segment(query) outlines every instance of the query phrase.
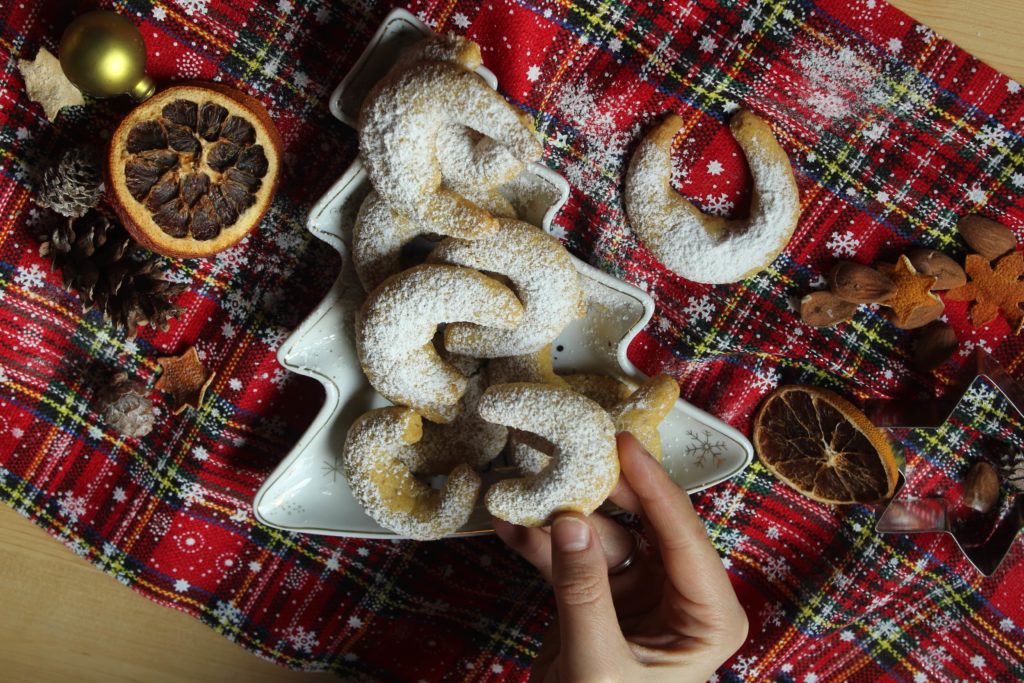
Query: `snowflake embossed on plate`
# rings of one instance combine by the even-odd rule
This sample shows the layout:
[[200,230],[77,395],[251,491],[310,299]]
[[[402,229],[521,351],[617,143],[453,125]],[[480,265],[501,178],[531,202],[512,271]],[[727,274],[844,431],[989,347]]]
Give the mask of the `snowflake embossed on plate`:
[[709,458],[714,468],[720,467],[723,461],[722,455],[727,448],[727,444],[721,440],[713,440],[712,433],[708,430],[703,430],[699,433],[693,430],[687,430],[685,434],[693,440],[690,445],[685,446],[685,452],[688,457],[692,458],[696,465],[701,468],[707,466]]

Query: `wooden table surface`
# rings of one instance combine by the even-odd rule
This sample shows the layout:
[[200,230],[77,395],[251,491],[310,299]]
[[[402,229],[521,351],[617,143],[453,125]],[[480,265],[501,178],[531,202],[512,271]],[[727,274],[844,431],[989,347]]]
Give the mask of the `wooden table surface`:
[[[145,600],[76,556],[6,506],[0,505],[0,679],[8,683],[59,681],[143,681],[151,683],[166,681],[310,681],[313,675],[290,671],[256,658],[191,617]],[[1018,0],[896,0],[892,3],[1020,82],[1024,82],[1024,2]]]

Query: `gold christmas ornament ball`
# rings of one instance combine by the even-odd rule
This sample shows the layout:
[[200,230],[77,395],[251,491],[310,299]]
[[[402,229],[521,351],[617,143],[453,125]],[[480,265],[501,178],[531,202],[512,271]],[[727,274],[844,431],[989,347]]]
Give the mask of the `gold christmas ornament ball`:
[[59,55],[61,67],[70,81],[86,94],[98,97],[109,97],[127,93],[137,100],[143,100],[155,93],[155,83],[145,75],[146,51],[141,34],[136,26],[124,16],[109,10],[94,10],[81,15],[68,26],[60,40]]

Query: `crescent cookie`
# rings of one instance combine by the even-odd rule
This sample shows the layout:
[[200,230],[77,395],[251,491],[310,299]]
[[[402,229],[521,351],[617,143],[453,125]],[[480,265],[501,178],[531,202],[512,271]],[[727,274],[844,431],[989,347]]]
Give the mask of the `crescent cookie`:
[[447,262],[507,277],[524,306],[524,316],[519,325],[512,329],[494,329],[472,324],[452,323],[445,330],[445,348],[455,352],[482,358],[515,356],[532,353],[550,343],[569,323],[586,313],[585,297],[577,271],[568,252],[556,238],[527,223],[508,219],[499,219],[501,230],[494,236],[472,241],[444,239],[427,258],[431,262]]
[[523,317],[523,307],[512,291],[495,280],[469,268],[447,265],[433,264],[417,266],[389,278],[367,295],[356,321],[356,349],[360,362],[369,382],[381,395],[397,404],[409,406],[432,422],[447,423],[454,419],[460,411],[459,400],[465,391],[468,381],[467,377],[441,358],[432,342],[438,325],[454,321],[466,321],[490,327],[515,327]]
[[457,34],[450,33],[441,35],[437,34],[425,38],[404,50],[391,69],[398,69],[403,68],[414,62],[428,60],[453,62],[459,64],[469,70],[474,70],[482,65],[482,53],[478,44]]
[[554,372],[552,358],[550,342],[534,353],[491,359],[487,367],[492,384],[501,384],[519,382],[550,384],[563,387],[567,386],[565,380]]
[[538,160],[543,152],[531,122],[473,72],[454,62],[438,61],[419,61],[394,70],[375,85],[364,101],[360,111],[360,154],[374,188],[393,209],[417,222],[424,230],[444,235],[469,234],[496,230],[495,220],[488,211],[444,185],[437,149],[439,132],[445,125],[463,125],[493,139],[505,147],[513,157],[526,164]]
[[487,389],[479,403],[479,413],[486,420],[531,433],[551,443],[554,449],[552,463],[538,474],[521,478],[501,480],[492,485],[485,497],[485,504],[491,514],[513,524],[539,526],[548,523],[556,512],[571,511],[589,514],[605,500],[618,481],[619,463],[615,439],[615,428],[607,413],[596,403],[568,389],[539,384],[514,383],[494,386]]
[[[572,389],[601,405],[607,411],[615,426],[616,432],[629,431],[653,457],[660,462],[663,458],[662,445],[658,426],[674,405],[679,396],[679,384],[670,376],[662,374],[648,378],[634,392],[625,384],[613,378],[599,375],[568,375],[563,378]],[[509,458],[522,473],[537,474],[549,464],[551,449],[544,444],[522,438],[516,433],[510,436]]]
[[660,374],[649,378],[627,397],[609,410],[617,432],[629,431],[659,463],[662,459],[662,445],[658,426],[671,409],[679,397],[679,386],[675,379],[665,374]]
[[504,449],[509,431],[503,426],[488,422],[480,417],[477,410],[479,401],[488,383],[485,371],[471,376],[461,400],[463,409],[451,423],[438,425],[428,423],[424,426],[422,438],[404,454],[403,461],[413,473],[430,475],[447,474],[460,464],[466,464],[477,469],[483,468]]
[[604,410],[611,410],[619,403],[629,398],[632,392],[628,385],[610,376],[591,374],[572,374],[560,376],[562,380],[575,391],[598,403]]
[[344,471],[353,494],[368,515],[384,528],[417,540],[434,540],[453,532],[466,523],[475,504],[481,485],[481,478],[467,465],[460,465],[452,469],[441,489],[436,490],[415,478],[402,461],[403,453],[419,441],[422,433],[421,417],[411,409],[397,407],[389,407],[368,412],[359,417],[348,431],[343,452]]
[[461,125],[450,125],[439,128],[436,146],[436,152],[441,169],[443,185],[462,195],[496,217],[517,218],[517,213],[510,201],[498,191],[498,187],[514,179],[523,169],[525,164],[514,156],[508,149],[495,141]]
[[692,281],[711,284],[721,284],[739,281],[767,267],[788,243],[801,216],[799,193],[787,155],[775,138],[768,123],[749,111],[741,110],[730,121],[730,130],[746,157],[754,182],[749,218],[733,221],[703,213],[671,187],[673,139],[684,123],[680,117],[671,115],[643,139],[633,156],[627,172],[624,197],[627,216],[638,237],[667,268]]

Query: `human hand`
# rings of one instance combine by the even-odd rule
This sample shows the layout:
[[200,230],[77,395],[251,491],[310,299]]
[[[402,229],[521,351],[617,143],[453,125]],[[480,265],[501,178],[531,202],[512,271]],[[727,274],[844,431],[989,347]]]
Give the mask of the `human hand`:
[[554,588],[558,617],[546,637],[531,672],[531,681],[706,681],[745,641],[748,623],[723,566],[685,492],[680,490],[659,463],[647,454],[633,436],[625,432],[617,437],[622,476],[610,499],[624,509],[641,515],[652,550],[619,575],[608,576],[609,563],[602,543],[621,547],[621,537],[610,526],[620,527],[607,518],[566,513],[556,518],[550,530],[520,527],[495,519],[495,530],[502,539],[541,572]]

